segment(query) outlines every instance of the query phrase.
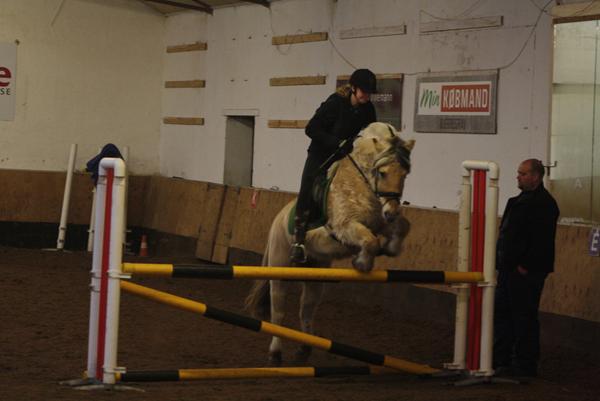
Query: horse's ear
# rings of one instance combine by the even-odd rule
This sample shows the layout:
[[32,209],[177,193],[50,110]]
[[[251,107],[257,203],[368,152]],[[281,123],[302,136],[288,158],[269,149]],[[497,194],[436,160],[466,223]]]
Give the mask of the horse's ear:
[[413,139],[406,141],[405,142],[403,146],[410,151],[413,149],[416,141]]

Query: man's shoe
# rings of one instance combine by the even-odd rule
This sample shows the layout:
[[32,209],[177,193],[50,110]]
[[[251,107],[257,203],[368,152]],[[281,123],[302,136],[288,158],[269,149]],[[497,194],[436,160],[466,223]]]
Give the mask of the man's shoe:
[[306,253],[304,244],[298,243],[294,243],[291,245],[290,256],[290,260],[292,263],[303,264],[301,263],[306,263],[307,261]]
[[511,366],[499,366],[495,368],[494,369],[494,376],[501,377],[510,377],[514,376],[514,368]]
[[524,367],[516,366],[514,369],[514,373],[515,377],[532,378],[537,377],[537,368],[535,367]]
[[494,374],[496,377],[517,378],[532,378],[537,377],[537,368],[526,368],[514,366],[500,366],[495,369]]

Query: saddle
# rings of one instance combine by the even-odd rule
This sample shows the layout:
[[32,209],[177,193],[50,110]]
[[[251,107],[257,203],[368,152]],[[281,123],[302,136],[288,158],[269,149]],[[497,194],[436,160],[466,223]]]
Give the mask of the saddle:
[[[307,231],[324,226],[327,222],[328,218],[327,213],[327,199],[330,185],[333,179],[333,174],[329,179],[324,175],[316,177],[312,190],[312,201],[313,207],[311,208],[307,227]],[[294,221],[296,213],[296,202],[295,202],[288,216],[288,231],[291,236],[294,231]]]

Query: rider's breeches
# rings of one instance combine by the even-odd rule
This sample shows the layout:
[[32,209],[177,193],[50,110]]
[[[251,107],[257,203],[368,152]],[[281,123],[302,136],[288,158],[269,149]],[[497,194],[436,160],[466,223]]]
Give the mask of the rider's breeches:
[[322,169],[318,168],[327,160],[328,155],[323,156],[319,153],[313,152],[308,152],[308,154],[303,171],[302,176],[301,184],[296,207],[296,215],[299,216],[306,215],[315,207],[312,195],[313,185],[317,177],[322,174],[326,174],[326,169],[330,166],[326,166]]

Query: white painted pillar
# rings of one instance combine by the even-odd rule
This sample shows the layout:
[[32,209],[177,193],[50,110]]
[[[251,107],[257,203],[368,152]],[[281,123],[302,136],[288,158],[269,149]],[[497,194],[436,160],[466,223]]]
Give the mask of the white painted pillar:
[[119,158],[104,158],[100,164],[100,174],[106,174],[107,169],[114,169],[114,175],[112,201],[112,207],[110,233],[108,280],[107,306],[105,346],[103,372],[103,384],[112,384],[116,383],[118,337],[120,296],[120,282],[122,271],[124,205],[126,182],[126,171],[125,162]]
[[485,226],[484,260],[483,265],[484,282],[478,285],[483,288],[482,301],[482,307],[479,370],[470,373],[479,376],[492,376],[494,372],[492,368],[493,362],[493,330],[494,308],[494,298],[496,283],[495,265],[497,233],[498,205],[498,190],[499,168],[496,162],[486,161],[466,160],[462,165],[464,170],[463,177],[472,170],[484,170],[488,171],[488,186],[486,195]]
[[106,191],[106,176],[99,176],[95,192],[95,207],[93,215],[95,216],[93,241],[93,253],[90,290],[91,291],[89,328],[88,341],[88,353],[87,376],[90,380],[96,378],[96,373],[98,340],[99,318],[100,292],[100,287],[102,256],[102,248],[104,232],[105,201]]
[[493,332],[494,310],[494,302],[496,283],[496,252],[497,234],[498,204],[499,192],[498,188],[499,170],[496,163],[491,162],[489,173],[488,190],[486,206],[486,218],[483,274],[484,272],[484,283],[482,305],[480,370],[485,376],[489,376],[493,375],[494,371],[492,367],[493,363]]
[[69,208],[73,173],[77,150],[77,144],[71,144],[68,166],[66,173],[65,189],[64,191],[62,207],[60,221],[56,248],[60,250],[64,249],[67,226]]
[[123,153],[122,155],[124,160],[126,164],[125,183],[124,213],[123,222],[123,232],[124,230],[123,239],[123,245],[126,246],[127,244],[127,235],[128,231],[127,226],[128,206],[128,202],[129,170],[128,165],[129,167],[129,146],[125,146],[123,149]]
[[[96,214],[91,293],[87,377],[93,379],[100,379],[105,384],[115,384],[118,338],[121,266],[122,262],[123,238],[124,197],[125,191],[125,163],[120,158],[104,158],[100,163],[98,184],[96,190]],[[112,194],[110,215],[107,216],[106,194],[110,191],[107,187],[108,178],[107,173],[109,169],[113,172]],[[100,322],[101,314],[99,310],[104,296],[106,300],[106,316],[104,322]],[[102,293],[102,284],[103,274],[107,274],[106,294]],[[102,265],[108,263],[106,273],[102,273]],[[103,333],[98,332],[104,324],[105,328]],[[102,371],[97,370],[101,360]],[[110,229],[106,231],[109,223]]]
[[95,233],[96,203],[96,190],[95,186],[92,190],[92,207],[90,217],[90,222],[88,230],[88,234],[87,251],[92,252],[93,251],[94,237]]
[[[470,267],[471,243],[471,201],[472,191],[470,170],[463,168],[462,179],[461,202],[459,216],[458,249],[457,271],[462,272],[468,272]],[[452,364],[445,364],[445,368],[462,370],[466,368],[467,327],[468,323],[468,308],[470,293],[470,285],[463,283],[454,286],[457,290],[455,320],[455,331],[454,358]]]

